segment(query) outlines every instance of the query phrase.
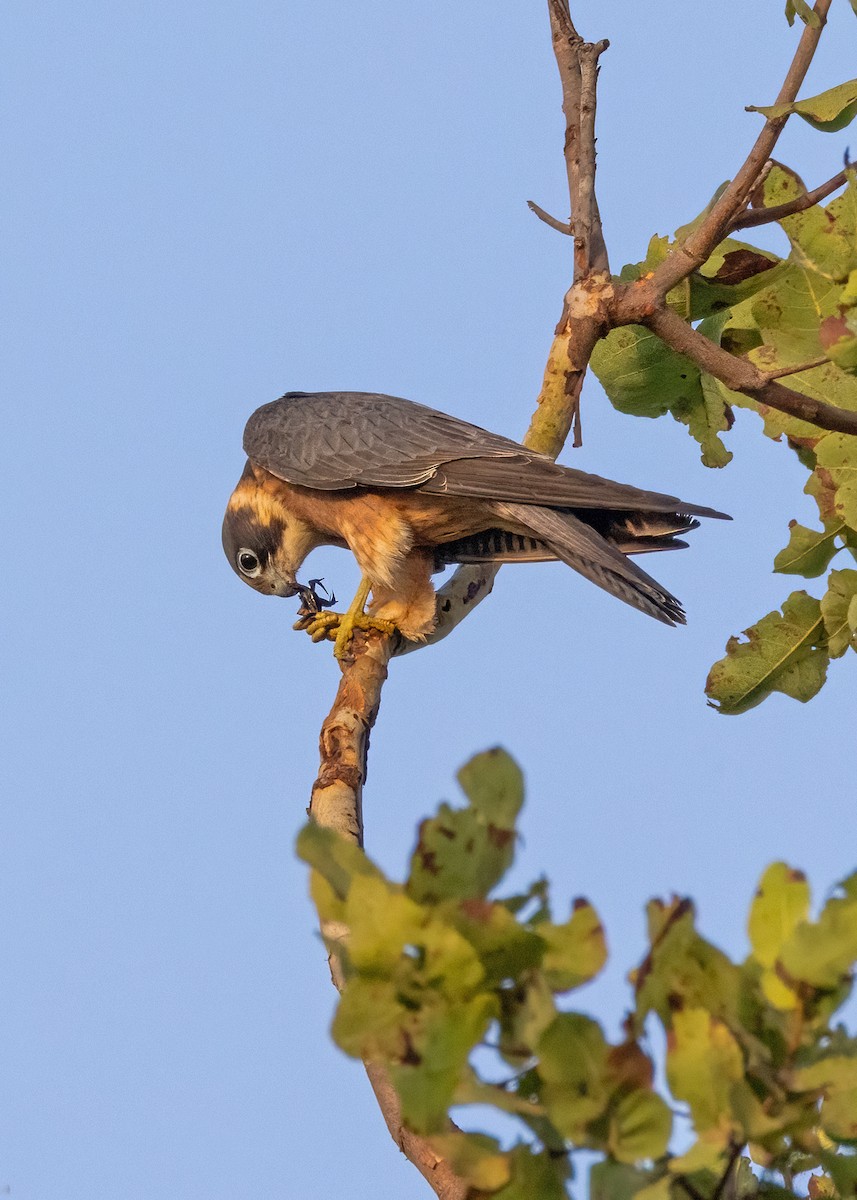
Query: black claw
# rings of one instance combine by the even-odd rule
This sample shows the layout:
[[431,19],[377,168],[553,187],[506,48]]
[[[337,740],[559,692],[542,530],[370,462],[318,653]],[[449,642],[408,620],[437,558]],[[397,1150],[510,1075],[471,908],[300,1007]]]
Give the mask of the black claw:
[[[307,585],[298,585],[298,593],[301,599],[301,608],[298,614],[314,614],[331,607],[337,602],[334,593],[329,593],[323,585],[323,579],[310,579]],[[319,595],[315,588],[320,588],[325,594],[325,598]]]

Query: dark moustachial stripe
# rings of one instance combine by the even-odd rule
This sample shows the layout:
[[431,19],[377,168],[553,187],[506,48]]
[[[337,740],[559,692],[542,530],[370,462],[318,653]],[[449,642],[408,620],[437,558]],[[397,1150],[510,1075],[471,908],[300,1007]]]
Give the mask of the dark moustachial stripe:
[[228,558],[232,561],[239,548],[246,547],[256,552],[264,566],[280,544],[286,525],[280,518],[274,518],[268,523],[263,524],[250,506],[243,506],[227,511],[223,526],[223,546]]

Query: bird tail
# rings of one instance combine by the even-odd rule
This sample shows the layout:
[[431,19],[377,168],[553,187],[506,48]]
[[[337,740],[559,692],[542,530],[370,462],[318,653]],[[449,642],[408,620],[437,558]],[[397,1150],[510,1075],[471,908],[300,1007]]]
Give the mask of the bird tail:
[[[685,624],[685,614],[678,600],[626,557],[626,553],[681,547],[672,534],[693,528],[696,523],[678,514],[658,515],[658,520],[652,515],[620,517],[618,527],[606,529],[603,534],[567,510],[559,510],[528,504],[492,501],[490,506],[501,524],[510,525],[542,544],[556,557],[591,581],[630,605],[668,625]],[[632,537],[635,522],[639,531]],[[615,528],[616,545],[611,539]],[[646,522],[646,531],[638,524]]]

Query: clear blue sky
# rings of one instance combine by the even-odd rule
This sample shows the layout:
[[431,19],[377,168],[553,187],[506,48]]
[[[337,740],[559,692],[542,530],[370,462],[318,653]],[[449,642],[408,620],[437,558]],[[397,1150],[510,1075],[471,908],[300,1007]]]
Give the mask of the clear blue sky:
[[[334,998],[293,846],[315,772],[317,734],[339,676],[329,651],[290,631],[294,602],[265,600],[238,582],[221,555],[221,511],[242,466],[241,431],[249,412],[288,389],[352,388],[396,392],[518,437],[527,424],[570,270],[569,244],[527,213],[528,197],[560,215],[566,207],[558,88],[543,3],[502,0],[221,2],[9,0],[5,94],[5,362],[3,668],[9,704],[3,761],[0,1181],[16,1200],[400,1199],[426,1190],[389,1141],[362,1074],[326,1038]],[[392,871],[408,859],[416,821],[455,790],[453,772],[472,752],[500,742],[522,761],[530,789],[515,883],[549,872],[560,912],[574,894],[588,894],[604,916],[614,957],[605,978],[581,998],[615,1031],[627,999],[623,975],[643,951],[642,907],[649,895],[693,891],[707,932],[741,955],[745,907],[765,861],[782,856],[808,870],[819,894],[855,865],[854,664],[836,663],[825,691],[807,709],[780,697],[742,718],[724,719],[706,707],[701,685],[728,637],[782,601],[791,583],[769,572],[790,517],[812,518],[798,465],[742,412],[726,472],[706,472],[682,427],[616,416],[593,382],[584,399],[585,447],[564,461],[730,511],[736,520],[700,529],[687,552],[647,564],[687,604],[689,628],[669,631],[556,566],[507,569],[480,612],[439,647],[395,663],[374,737],[366,801],[367,847]],[[574,3],[583,33],[613,41],[603,60],[599,137],[601,205],[615,269],[696,213],[740,161],[759,124],[742,106],[772,100],[795,41],[778,0],[713,3]],[[841,0],[807,88],[815,92],[853,75],[857,22]],[[814,185],[838,170],[848,137],[792,129],[781,152]],[[357,580],[349,557],[331,549],[311,561],[342,596]]]

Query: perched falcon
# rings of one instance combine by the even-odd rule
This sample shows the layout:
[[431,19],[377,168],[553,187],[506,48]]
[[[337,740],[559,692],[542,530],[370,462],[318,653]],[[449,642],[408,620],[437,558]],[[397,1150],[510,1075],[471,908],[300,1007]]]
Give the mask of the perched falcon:
[[[358,613],[371,587],[370,619],[385,628],[396,627],[407,639],[423,640],[435,627],[436,607],[431,575],[449,563],[561,561],[629,604],[669,625],[685,622],[679,601],[625,556],[685,546],[677,537],[699,525],[694,516],[725,517],[722,513],[559,465],[515,442],[428,407],[383,394],[291,392],[255,411],[246,427],[243,444],[249,461],[229,502],[223,526],[223,548],[235,572],[258,592],[280,596],[313,595],[295,576],[308,553],[323,543],[351,549],[364,575]],[[329,626],[339,620],[338,614],[320,614]]]

